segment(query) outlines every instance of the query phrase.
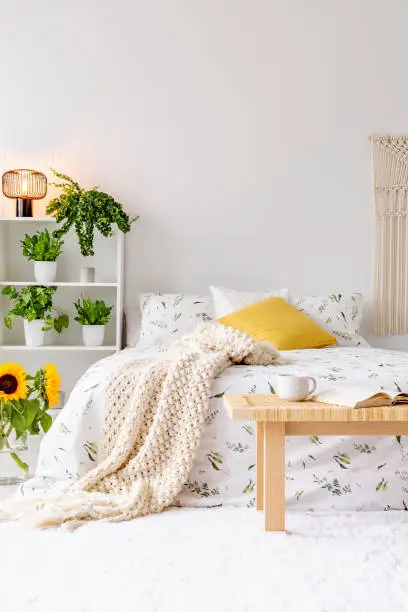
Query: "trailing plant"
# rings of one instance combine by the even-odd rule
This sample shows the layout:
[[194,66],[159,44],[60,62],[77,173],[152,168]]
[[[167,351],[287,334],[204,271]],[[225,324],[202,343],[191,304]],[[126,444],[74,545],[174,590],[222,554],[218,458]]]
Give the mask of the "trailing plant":
[[[43,331],[48,331],[53,328],[59,333],[69,326],[69,316],[53,306],[53,297],[57,290],[56,286],[48,286],[32,285],[23,288],[19,291],[13,286],[7,286],[2,290],[2,294],[8,296],[10,301],[14,303],[8,314],[3,320],[7,328],[11,329],[14,317],[21,317],[30,321],[44,319],[44,324]],[[52,315],[56,312],[56,316]]]
[[54,232],[59,238],[65,234],[74,226],[77,236],[82,256],[94,256],[94,237],[95,227],[105,238],[113,235],[115,224],[122,233],[130,232],[131,224],[139,218],[130,219],[123,209],[122,204],[118,203],[112,196],[100,191],[95,187],[89,190],[82,189],[79,184],[69,177],[52,169],[55,176],[63,182],[49,183],[63,190],[61,194],[49,202],[46,210],[47,214],[55,214],[58,223],[62,223],[61,227]]
[[64,242],[61,237],[55,235],[55,233],[50,233],[46,228],[44,230],[33,235],[25,234],[24,239],[20,241],[22,246],[23,254],[28,260],[40,262],[45,261],[53,262],[57,260],[61,252]]
[[[52,425],[52,419],[47,410],[57,404],[61,382],[59,374],[54,364],[48,364],[36,372],[34,376],[29,376],[19,364],[5,362],[0,367],[0,450],[12,450],[10,436],[14,433],[16,441],[26,442],[29,435],[38,435],[42,429],[46,433]],[[29,468],[14,451],[9,454],[22,469],[27,473]]]
[[95,302],[89,299],[82,298],[73,303],[77,312],[77,316],[73,318],[81,325],[105,325],[109,322],[110,316],[113,306],[107,306],[103,300],[96,300]]

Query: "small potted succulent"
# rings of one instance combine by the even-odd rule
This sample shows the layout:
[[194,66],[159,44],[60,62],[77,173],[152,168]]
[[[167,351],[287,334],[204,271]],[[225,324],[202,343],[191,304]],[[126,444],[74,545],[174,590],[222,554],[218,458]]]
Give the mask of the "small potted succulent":
[[8,314],[4,319],[5,324],[8,329],[12,329],[12,324],[14,317],[23,317],[24,327],[26,346],[40,346],[44,344],[45,340],[45,332],[54,329],[59,333],[69,326],[69,316],[53,306],[53,297],[57,290],[56,286],[42,286],[32,285],[23,288],[19,291],[13,286],[7,286],[2,290],[2,294],[8,296],[12,303],[14,303]]
[[74,304],[77,314],[74,318],[82,327],[82,332],[83,342],[85,346],[102,346],[104,339],[105,327],[109,321],[113,306],[107,306],[103,300],[98,300],[94,301],[85,298],[81,298]]
[[34,274],[36,282],[46,283],[55,281],[57,270],[57,259],[61,252],[63,244],[62,238],[57,236],[45,229],[32,235],[26,234],[24,238],[21,242],[23,254],[29,261],[34,261]]
[[[7,453],[15,463],[9,462],[6,473],[0,473],[0,484],[17,484],[24,481],[27,477],[29,467],[17,453],[28,450],[29,437],[40,434],[41,430],[47,432],[52,424],[52,418],[47,411],[58,403],[61,380],[56,367],[52,364],[48,364],[36,372],[34,376],[28,375],[20,365],[16,363],[6,362],[0,365],[0,453]],[[20,468],[16,473],[13,469],[15,464]]]

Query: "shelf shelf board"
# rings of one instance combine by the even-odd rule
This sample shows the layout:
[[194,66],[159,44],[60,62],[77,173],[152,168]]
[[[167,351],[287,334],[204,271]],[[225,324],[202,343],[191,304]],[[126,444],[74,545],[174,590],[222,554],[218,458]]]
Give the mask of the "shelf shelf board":
[[55,217],[47,216],[49,217],[0,217],[0,222],[17,222],[21,223],[24,222],[28,222],[35,223],[33,222],[50,223],[56,223],[56,221]]
[[7,351],[40,351],[44,350],[61,351],[102,351],[109,352],[117,350],[116,346],[112,345],[92,346],[91,347],[80,345],[47,345],[37,346],[15,345],[0,345],[0,354],[2,350]]
[[118,287],[120,283],[112,282],[95,282],[91,283],[69,282],[42,282],[44,283],[33,281],[0,281],[0,286],[7,286],[11,285],[18,286],[26,286],[30,285],[41,286],[73,287]]

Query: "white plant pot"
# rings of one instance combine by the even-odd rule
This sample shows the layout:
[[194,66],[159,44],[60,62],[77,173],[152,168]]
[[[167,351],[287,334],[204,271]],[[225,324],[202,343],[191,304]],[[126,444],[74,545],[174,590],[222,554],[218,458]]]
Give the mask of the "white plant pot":
[[45,332],[41,329],[44,327],[45,321],[40,319],[31,321],[24,319],[24,325],[25,341],[27,346],[40,346],[44,345],[45,341]]
[[37,282],[43,283],[54,282],[56,277],[57,271],[57,261],[34,261],[34,275]]
[[83,325],[82,330],[83,344],[86,346],[100,346],[103,344],[105,331],[105,325]]

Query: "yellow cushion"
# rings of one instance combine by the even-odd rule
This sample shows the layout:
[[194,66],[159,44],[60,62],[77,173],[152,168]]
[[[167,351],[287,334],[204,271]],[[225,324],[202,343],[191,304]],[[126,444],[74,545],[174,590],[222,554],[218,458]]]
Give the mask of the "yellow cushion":
[[319,348],[336,344],[336,339],[309,317],[281,298],[277,297],[272,297],[243,308],[217,320],[226,326],[230,326],[252,337],[256,340],[264,342],[270,342],[279,350],[288,350],[312,348]]

